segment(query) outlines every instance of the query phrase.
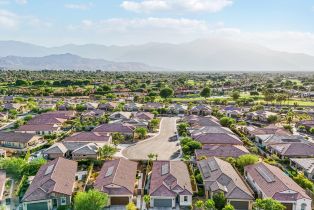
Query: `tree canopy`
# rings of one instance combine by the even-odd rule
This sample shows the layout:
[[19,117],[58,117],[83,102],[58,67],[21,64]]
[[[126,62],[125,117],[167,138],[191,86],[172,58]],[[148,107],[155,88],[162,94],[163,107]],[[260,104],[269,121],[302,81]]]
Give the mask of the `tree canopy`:
[[206,98],[210,97],[211,93],[211,89],[208,87],[204,87],[206,88],[203,88],[201,92],[200,91],[200,95],[205,98]]
[[286,209],[285,206],[278,201],[271,198],[266,198],[264,199],[256,199],[255,203],[253,205],[253,209],[258,210],[258,209],[269,210],[284,210]]
[[108,195],[97,190],[93,189],[86,192],[78,192],[74,198],[74,209],[77,210],[101,210],[106,206],[108,205]]
[[161,88],[160,95],[162,98],[168,98],[173,95],[173,90],[170,88],[167,87],[162,89]]

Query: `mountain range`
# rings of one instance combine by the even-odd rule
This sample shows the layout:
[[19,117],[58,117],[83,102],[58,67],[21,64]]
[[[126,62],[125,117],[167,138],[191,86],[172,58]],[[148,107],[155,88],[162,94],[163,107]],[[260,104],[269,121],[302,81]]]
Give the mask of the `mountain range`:
[[46,47],[22,42],[12,41],[0,41],[0,67],[12,69],[80,69],[93,70],[97,69],[106,70],[137,70],[141,71],[154,70],[167,70],[198,71],[300,71],[314,71],[314,56],[302,54],[282,52],[269,49],[265,47],[254,44],[235,41],[228,39],[210,38],[212,39],[201,39],[189,42],[177,44],[161,43],[151,43],[139,45],[117,46],[108,46],[95,44],[77,45],[72,44],[55,47]]
[[6,69],[10,69],[39,70],[65,70],[63,69],[72,70],[95,70],[118,71],[146,71],[161,70],[160,68],[152,67],[144,64],[133,62],[117,62],[107,61],[103,59],[95,59],[83,58],[79,56],[68,53],[65,54],[51,55],[40,57],[28,57],[12,56],[8,56],[0,58],[0,68]]

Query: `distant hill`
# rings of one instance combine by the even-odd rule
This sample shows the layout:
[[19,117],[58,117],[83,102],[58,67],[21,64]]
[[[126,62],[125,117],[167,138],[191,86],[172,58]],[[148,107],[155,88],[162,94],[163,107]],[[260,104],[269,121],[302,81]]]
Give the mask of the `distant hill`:
[[9,69],[41,70],[45,69],[52,70],[60,70],[64,69],[71,70],[94,70],[119,71],[141,71],[160,70],[160,69],[148,66],[144,64],[132,62],[112,62],[101,59],[93,59],[83,58],[79,56],[67,53],[67,54],[52,55],[41,57],[28,57],[12,56],[8,56],[0,58],[0,68]]
[[[152,43],[141,45],[117,46],[107,46],[94,44],[80,45],[67,45],[49,48],[20,42],[10,41],[0,41],[0,57],[13,55],[14,56],[32,57],[47,56],[54,54],[60,54],[69,53],[91,59],[103,59],[118,62],[129,62],[142,63],[143,67],[147,67],[144,64],[152,66],[156,66],[168,69],[196,71],[263,71],[314,71],[314,57],[309,55],[283,52],[275,51],[258,45],[239,42],[226,39],[219,39],[202,39],[191,42],[178,44],[156,43]],[[78,64],[72,64],[79,68]],[[84,68],[83,61],[81,68]],[[90,66],[85,63],[85,67]],[[99,64],[99,62],[92,61]]]

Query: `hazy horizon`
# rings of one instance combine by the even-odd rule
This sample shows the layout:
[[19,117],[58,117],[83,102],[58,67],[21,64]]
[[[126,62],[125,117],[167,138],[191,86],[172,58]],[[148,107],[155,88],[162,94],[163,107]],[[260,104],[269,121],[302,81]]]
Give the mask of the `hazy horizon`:
[[278,51],[314,55],[314,2],[310,0],[295,1],[291,0],[265,0],[261,1],[257,0],[105,0],[49,1],[39,3],[34,0],[0,0],[0,40],[9,40],[25,42],[48,47],[65,45],[69,44],[82,45],[91,43],[109,46],[114,45],[118,46],[137,45],[148,43],[184,43],[199,39],[220,37],[247,43],[257,44]]

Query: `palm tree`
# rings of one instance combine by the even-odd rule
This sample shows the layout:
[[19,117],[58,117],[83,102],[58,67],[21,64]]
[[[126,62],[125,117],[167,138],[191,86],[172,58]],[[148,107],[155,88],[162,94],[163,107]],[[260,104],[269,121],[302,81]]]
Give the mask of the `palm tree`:
[[154,153],[150,153],[147,155],[148,159],[148,165],[151,165],[153,160],[155,156],[155,154]]
[[118,149],[116,147],[108,145],[107,145],[103,146],[104,147],[98,149],[98,151],[101,157],[102,157],[106,160],[111,159],[115,153],[116,153]]

